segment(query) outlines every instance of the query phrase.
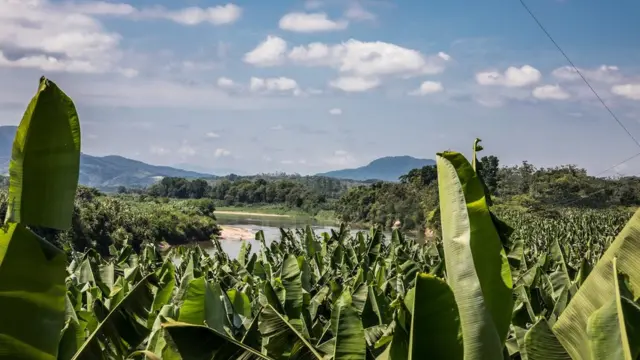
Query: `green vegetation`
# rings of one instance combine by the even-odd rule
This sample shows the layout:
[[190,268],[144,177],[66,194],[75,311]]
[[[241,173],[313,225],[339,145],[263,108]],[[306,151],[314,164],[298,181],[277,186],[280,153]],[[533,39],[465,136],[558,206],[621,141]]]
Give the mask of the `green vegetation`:
[[[485,181],[488,193],[493,197],[493,203],[500,206],[498,212],[515,209],[531,213],[526,217],[553,218],[563,221],[573,217],[578,213],[575,209],[606,209],[610,212],[623,213],[628,217],[629,210],[625,207],[640,205],[640,177],[625,177],[617,179],[599,178],[587,175],[587,171],[570,165],[551,168],[537,168],[526,162],[519,166],[499,167],[499,159],[494,156],[485,156],[478,161],[478,172]],[[437,169],[431,165],[419,169],[415,169],[400,178],[400,183],[377,183],[370,186],[351,187],[337,202],[335,208],[338,219],[348,222],[372,224],[381,224],[389,229],[395,220],[401,220],[403,229],[425,229],[430,213],[438,207],[438,188]],[[607,218],[606,212],[603,217]]]
[[[490,174],[480,172],[483,163],[476,160],[477,141],[471,163],[456,151],[437,154],[438,207],[426,217],[436,231],[433,241],[417,244],[395,229],[388,240],[379,228],[352,236],[346,227],[317,236],[309,227],[296,231],[281,230],[281,239],[268,245],[261,231],[256,236],[261,248],[255,252],[245,241],[236,259],[231,259],[214,236],[214,249],[209,253],[196,246],[177,246],[164,253],[145,238],[136,249],[128,242],[114,242],[104,256],[94,250],[62,252],[36,233],[48,229],[63,231],[73,226],[78,198],[101,198],[94,190],[82,188],[76,193],[80,151],[79,124],[72,101],[52,83],[44,78],[26,113],[14,142],[5,224],[0,232],[0,306],[7,311],[0,312],[0,359],[247,359],[384,360],[431,359],[632,360],[640,358],[640,209],[621,230],[618,224],[625,216],[619,212],[590,210],[578,212],[571,221],[557,220],[552,209],[543,221],[529,212],[503,208],[520,226],[515,230],[493,213]],[[186,215],[204,216],[214,211],[210,200],[174,202]],[[432,186],[423,182],[406,178],[404,186]],[[414,171],[422,179],[432,179],[433,171]]]
[[[213,201],[207,199],[193,200],[172,200],[135,196],[107,196],[95,189],[79,186],[73,208],[71,227],[63,230],[56,230],[45,228],[35,228],[34,231],[48,241],[62,249],[84,252],[89,249],[94,249],[105,257],[113,251],[112,246],[122,247],[129,244],[137,251],[143,243],[166,243],[176,245],[208,240],[220,234],[220,230],[215,221]],[[0,192],[0,216],[5,214],[7,206],[6,192]]]
[[346,182],[331,178],[310,176],[287,176],[271,177],[267,176],[245,177],[229,176],[224,178],[209,182],[199,179],[190,181],[182,178],[165,178],[147,189],[146,193],[152,196],[178,198],[183,199],[190,198],[194,199],[209,198],[216,201],[216,205],[228,207],[248,206],[267,207],[299,211],[314,215],[323,210],[330,210],[333,204],[339,197],[353,182]]

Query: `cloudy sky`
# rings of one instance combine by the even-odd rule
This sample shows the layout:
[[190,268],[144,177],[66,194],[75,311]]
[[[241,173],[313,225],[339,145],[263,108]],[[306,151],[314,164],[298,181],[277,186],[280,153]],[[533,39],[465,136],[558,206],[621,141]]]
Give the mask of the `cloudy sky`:
[[[81,120],[84,152],[95,155],[115,154],[163,165],[189,164],[202,169],[230,169],[247,173],[279,171],[309,173],[362,165],[380,156],[399,155],[433,158],[438,151],[450,149],[467,152],[476,136],[482,138],[487,153],[497,154],[505,165],[527,160],[542,167],[573,162],[595,174],[639,152],[640,147],[620,128],[517,1],[312,0],[288,1],[238,0],[232,3],[207,0],[141,0],[117,1],[0,0],[0,124],[17,124],[43,73],[56,82],[76,101]],[[640,139],[640,4],[632,1],[609,2],[590,0],[530,0],[528,4],[631,133]],[[640,157],[614,169],[621,174],[640,174]]]

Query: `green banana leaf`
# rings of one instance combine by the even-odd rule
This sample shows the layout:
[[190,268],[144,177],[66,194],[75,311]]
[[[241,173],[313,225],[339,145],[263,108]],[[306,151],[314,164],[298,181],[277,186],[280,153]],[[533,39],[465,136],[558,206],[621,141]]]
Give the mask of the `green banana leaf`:
[[66,291],[65,281],[66,273],[66,257],[63,252],[39,237],[23,225],[9,222],[0,229],[0,310],[0,358],[13,359],[57,359],[59,337],[65,325],[65,313]]
[[18,128],[14,142],[9,170],[10,174],[10,185],[6,220],[32,226],[40,226],[55,229],[64,230],[70,228],[79,173],[80,159],[80,128],[77,112],[71,99],[51,81],[42,77],[36,94],[28,106]]
[[429,354],[429,359],[455,360],[463,358],[462,338],[460,332],[460,322],[457,305],[451,288],[443,281],[431,275],[420,273],[416,275],[416,282],[412,310],[412,316],[409,347],[409,360],[419,360],[424,358],[425,354]]
[[288,319],[278,312],[270,305],[266,305],[260,314],[260,319],[259,328],[262,335],[262,345],[269,355],[276,358],[280,358],[285,352],[290,352],[293,354],[303,352],[309,356],[303,357],[301,355],[300,359],[313,359],[322,360],[323,356],[310,342],[301,332],[303,327],[302,322],[298,319]]
[[289,254],[285,258],[282,264],[280,275],[285,291],[285,296],[284,307],[286,315],[290,318],[296,319],[300,318],[303,304],[303,292],[300,267],[299,267],[297,258],[293,255]]
[[150,330],[147,326],[147,321],[153,301],[152,289],[155,285],[155,274],[152,273],[144,278],[130,290],[122,300],[109,311],[99,306],[100,302],[96,302],[95,311],[104,316],[100,323],[87,339],[74,356],[73,360],[84,359],[88,360],[117,358],[126,355],[138,346],[149,334]]
[[634,302],[634,295],[626,286],[624,276],[618,273],[616,263],[616,258],[613,258],[613,280],[615,291],[611,299],[604,306],[597,310],[588,318],[587,333],[589,337],[592,359],[623,360],[636,360],[640,354],[640,306]]
[[437,155],[437,165],[442,229],[447,275],[447,280],[453,291],[459,311],[463,337],[465,360],[502,358],[504,345],[509,328],[513,304],[512,293],[512,280],[507,257],[487,205],[483,187],[475,172],[469,163],[460,153],[446,152]]
[[528,330],[524,336],[524,350],[525,357],[529,360],[571,360],[570,356],[552,331],[548,323],[545,319],[541,319],[532,327]]
[[181,356],[177,359],[189,360],[194,359],[227,360],[233,359],[242,360],[256,360],[260,359],[269,360],[273,359],[223,334],[217,332],[211,328],[176,322],[172,322],[163,325],[166,335],[171,339],[166,343],[173,343],[175,346],[175,351]]
[[190,281],[184,299],[182,306],[180,307],[178,321],[196,325],[205,325],[215,329],[221,333],[227,333],[225,329],[230,327],[226,309],[222,299],[221,300],[222,292],[219,285],[215,285],[207,282],[203,276]]
[[588,320],[591,315],[610,301],[610,297],[616,290],[613,280],[613,259],[617,257],[617,270],[628,275],[631,288],[640,289],[640,210],[638,210],[612,243],[585,280],[553,327],[553,331],[574,360],[587,360],[592,358],[587,331]]
[[364,331],[358,312],[353,306],[348,305],[337,307],[337,331],[333,356],[333,360],[365,360],[366,356],[366,343]]

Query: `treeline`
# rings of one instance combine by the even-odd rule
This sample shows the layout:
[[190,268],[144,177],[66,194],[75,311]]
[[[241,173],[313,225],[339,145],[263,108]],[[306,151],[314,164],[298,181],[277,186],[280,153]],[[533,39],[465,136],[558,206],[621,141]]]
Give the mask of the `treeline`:
[[330,178],[311,176],[292,176],[288,177],[250,177],[224,178],[212,181],[206,181],[201,179],[189,180],[178,178],[167,177],[147,189],[145,194],[156,197],[165,197],[183,199],[197,199],[208,198],[223,206],[254,205],[281,205],[288,208],[301,210],[312,214],[331,208],[333,203],[351,186],[348,182]]
[[[583,208],[598,209],[625,206],[640,206],[640,177],[603,178],[589,176],[585,170],[572,165],[567,165],[549,168],[537,168],[525,161],[521,165],[500,167],[498,158],[494,156],[481,157],[478,165],[479,171],[495,204],[539,212],[552,213],[559,208]],[[372,186],[360,186],[351,189],[340,198],[335,207],[335,212],[339,220],[371,224],[381,224],[389,228],[397,220],[401,221],[403,229],[424,229],[429,215],[438,205],[437,171],[435,166],[427,166],[420,169],[415,169],[400,178],[400,183],[377,183]]]
[[[49,229],[33,229],[56,246],[66,250],[84,251],[89,248],[94,249],[104,256],[109,255],[111,244],[119,248],[125,244],[132,245],[136,252],[142,242],[160,243],[165,242],[171,245],[177,245],[197,241],[205,241],[220,234],[220,230],[216,223],[214,215],[215,206],[212,200],[207,199],[178,201],[133,195],[119,196],[107,196],[96,189],[78,186],[71,228],[65,231],[60,231]],[[4,189],[0,194],[0,216],[4,217],[7,209],[7,193]]]

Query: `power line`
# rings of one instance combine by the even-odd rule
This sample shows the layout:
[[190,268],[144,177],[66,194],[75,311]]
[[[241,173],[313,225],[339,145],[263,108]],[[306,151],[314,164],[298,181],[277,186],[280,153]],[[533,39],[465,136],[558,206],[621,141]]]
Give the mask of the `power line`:
[[574,63],[573,62],[566,53],[559,45],[538,19],[533,13],[523,0],[519,0],[520,3],[550,40],[561,53],[565,58],[571,66],[577,73],[589,88],[603,106],[608,112],[611,116],[636,144],[640,149],[640,142],[636,139],[605,102]]
[[[598,190],[588,194],[583,197],[566,202],[559,202],[554,205],[558,206],[562,206],[563,207],[587,199],[608,189],[604,188],[599,190]],[[595,177],[603,174],[616,167],[636,158],[640,156],[640,152],[608,168],[595,175]],[[630,175],[626,176],[636,176],[640,175],[640,173]]]
[[610,167],[602,171],[595,175],[593,176],[596,177],[597,177],[619,166],[640,156],[640,152]]

